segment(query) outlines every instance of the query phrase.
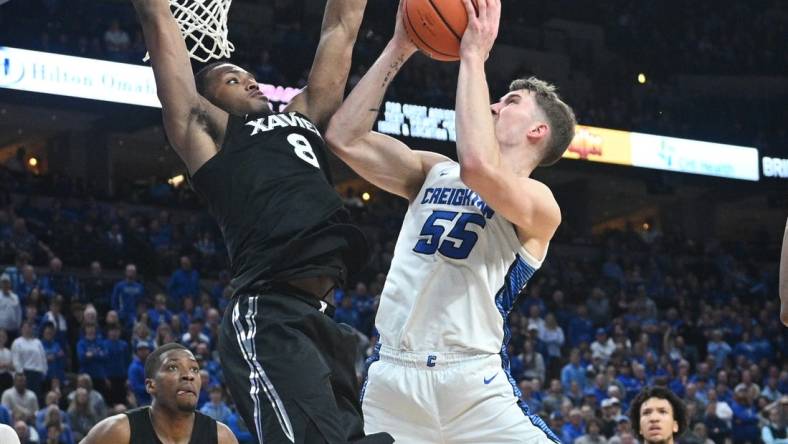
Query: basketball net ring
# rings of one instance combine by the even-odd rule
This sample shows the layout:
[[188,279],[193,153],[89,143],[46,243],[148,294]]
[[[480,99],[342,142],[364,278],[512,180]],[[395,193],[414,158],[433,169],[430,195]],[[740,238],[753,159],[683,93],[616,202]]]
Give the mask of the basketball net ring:
[[[219,59],[228,58],[235,49],[233,44],[228,40],[228,30],[227,26],[228,14],[232,0],[169,0],[172,12],[184,38],[191,58],[204,63],[213,58]],[[143,61],[149,61],[149,56],[147,52]]]

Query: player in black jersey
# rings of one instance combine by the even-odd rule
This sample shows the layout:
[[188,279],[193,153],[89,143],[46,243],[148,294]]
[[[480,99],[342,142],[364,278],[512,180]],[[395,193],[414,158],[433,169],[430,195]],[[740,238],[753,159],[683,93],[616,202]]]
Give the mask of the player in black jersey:
[[193,76],[184,42],[166,0],[132,0],[139,16],[154,71],[167,136],[189,171],[194,188],[205,198],[222,231],[231,261],[234,294],[223,320],[218,346],[224,374],[235,402],[248,427],[261,443],[344,443],[364,438],[364,442],[392,442],[390,437],[364,437],[354,364],[356,335],[333,322],[330,306],[324,301],[344,278],[366,260],[366,244],[360,230],[346,222],[348,217],[332,185],[321,131],[341,102],[351,60],[352,50],[367,0],[327,0],[320,40],[306,86],[281,113],[274,113],[251,73],[229,63],[214,63]]
[[194,356],[186,347],[176,343],[170,343],[158,348],[147,357],[145,364],[146,390],[152,397],[152,405],[107,418],[98,423],[83,440],[81,444],[151,444],[174,443],[205,444],[238,444],[236,438],[227,426],[212,419],[195,410],[201,385],[199,374],[200,369]]

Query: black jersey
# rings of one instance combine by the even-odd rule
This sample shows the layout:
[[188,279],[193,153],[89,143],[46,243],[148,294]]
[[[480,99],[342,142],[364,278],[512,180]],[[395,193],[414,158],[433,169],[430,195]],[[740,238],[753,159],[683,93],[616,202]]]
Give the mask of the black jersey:
[[323,275],[344,279],[345,268],[356,269],[366,258],[366,244],[362,233],[349,222],[340,197],[333,188],[328,166],[325,143],[315,125],[305,116],[296,112],[229,118],[223,148],[194,173],[192,183],[196,191],[204,196],[222,231],[231,262],[234,291],[243,290],[255,283]]
[[[143,407],[126,412],[129,421],[130,431],[130,440],[129,444],[162,444],[155,432],[150,415],[150,407]],[[195,410],[194,415],[194,423],[189,444],[218,444],[218,438],[217,425],[215,420]]]

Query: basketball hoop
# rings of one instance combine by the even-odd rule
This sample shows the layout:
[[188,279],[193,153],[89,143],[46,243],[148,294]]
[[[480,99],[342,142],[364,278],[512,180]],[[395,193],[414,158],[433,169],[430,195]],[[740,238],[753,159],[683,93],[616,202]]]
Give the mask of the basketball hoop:
[[[213,58],[219,59],[224,58],[229,58],[234,49],[234,45],[228,40],[228,31],[227,24],[229,8],[232,0],[169,0],[173,15],[184,37],[191,58],[204,63]],[[146,55],[143,61],[149,60],[149,54]]]

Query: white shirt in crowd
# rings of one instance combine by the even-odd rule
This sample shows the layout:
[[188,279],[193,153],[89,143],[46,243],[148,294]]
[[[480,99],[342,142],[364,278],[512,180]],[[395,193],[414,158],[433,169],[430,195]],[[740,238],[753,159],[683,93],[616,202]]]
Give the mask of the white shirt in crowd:
[[604,343],[600,343],[597,339],[592,343],[590,347],[592,352],[592,357],[601,357],[603,362],[607,363],[613,353],[616,349],[616,346],[614,342],[610,337]]
[[561,347],[565,340],[562,328],[559,326],[554,329],[546,328],[539,331],[539,339],[546,344],[548,356],[555,357],[561,357]]
[[33,338],[27,339],[22,336],[14,340],[11,349],[14,366],[17,371],[31,370],[46,374],[48,368],[45,351],[41,342],[38,338]]
[[39,409],[39,406],[37,398],[33,391],[26,389],[24,393],[20,395],[15,387],[12,387],[5,390],[0,401],[8,410],[12,412],[15,418],[24,420],[26,419],[22,417],[33,418],[35,414]]
[[0,290],[0,328],[10,331],[18,331],[21,325],[22,315],[21,307],[18,296],[14,292],[5,293]]

